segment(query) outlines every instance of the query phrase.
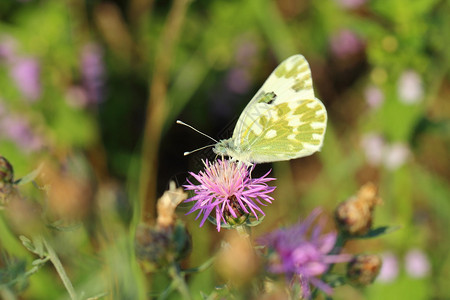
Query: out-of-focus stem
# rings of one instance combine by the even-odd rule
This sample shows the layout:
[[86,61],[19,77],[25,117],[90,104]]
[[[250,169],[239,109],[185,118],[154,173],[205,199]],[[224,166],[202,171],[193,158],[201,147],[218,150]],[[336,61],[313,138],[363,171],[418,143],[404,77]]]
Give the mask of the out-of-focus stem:
[[170,268],[169,270],[169,274],[171,277],[174,285],[181,295],[183,299],[189,300],[192,299],[187,285],[185,281],[184,277],[181,273],[178,264],[174,262]]
[[48,242],[43,238],[42,239],[42,240],[47,250],[48,254],[48,256],[50,260],[54,266],[65,287],[68,292],[71,299],[74,300],[78,299],[72,284],[65,271],[56,253]]
[[141,205],[141,219],[144,221],[154,220],[156,213],[155,209],[156,195],[157,172],[158,166],[158,152],[162,128],[167,114],[166,107],[167,88],[169,73],[169,68],[179,34],[186,12],[190,0],[174,0],[161,36],[159,45],[155,59],[155,66],[150,83],[149,97],[146,112],[146,118],[143,139],[139,194],[139,198]]

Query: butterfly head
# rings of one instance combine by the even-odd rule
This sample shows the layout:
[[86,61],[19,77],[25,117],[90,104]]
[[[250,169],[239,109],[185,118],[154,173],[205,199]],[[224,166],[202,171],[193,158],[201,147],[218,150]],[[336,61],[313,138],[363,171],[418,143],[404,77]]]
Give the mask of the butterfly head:
[[232,155],[235,151],[235,147],[234,143],[231,138],[229,139],[221,140],[218,142],[216,144],[213,149],[214,153],[221,156],[234,156]]

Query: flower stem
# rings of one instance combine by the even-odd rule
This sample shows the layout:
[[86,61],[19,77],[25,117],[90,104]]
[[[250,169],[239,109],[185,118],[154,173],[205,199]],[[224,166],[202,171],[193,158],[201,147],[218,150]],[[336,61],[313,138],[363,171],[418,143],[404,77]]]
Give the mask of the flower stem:
[[248,226],[244,225],[240,225],[235,227],[239,235],[244,238],[249,239],[251,235],[251,228]]
[[177,289],[181,295],[183,299],[190,300],[192,299],[188,288],[184,278],[180,271],[179,265],[175,262],[170,266],[169,270],[169,274],[171,277],[173,281],[172,283]]
[[168,110],[167,97],[167,89],[170,73],[169,75],[170,66],[172,61],[178,38],[181,32],[183,23],[190,0],[175,0],[169,13],[160,41],[160,45],[156,55],[155,64],[153,75],[150,81],[149,97],[146,112],[146,118],[143,136],[141,159],[142,157],[141,165],[139,195],[141,206],[141,213],[144,221],[152,221],[156,216],[155,206],[156,196],[156,189],[158,161],[158,151],[162,130]]
[[68,292],[71,299],[74,300],[78,299],[77,297],[73,286],[65,271],[63,266],[56,253],[49,243],[43,238],[42,239],[43,243],[45,246],[47,250],[49,259],[50,259],[62,281],[65,287]]

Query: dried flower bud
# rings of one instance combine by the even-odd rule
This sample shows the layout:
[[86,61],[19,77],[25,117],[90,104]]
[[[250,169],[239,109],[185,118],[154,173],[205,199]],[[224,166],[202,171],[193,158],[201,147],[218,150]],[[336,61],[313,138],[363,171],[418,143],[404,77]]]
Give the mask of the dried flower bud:
[[178,261],[184,258],[191,250],[191,238],[185,227],[183,222],[176,220],[175,210],[178,204],[188,197],[181,187],[177,189],[175,183],[171,182],[169,188],[157,202],[157,207],[158,215],[155,225],[142,224],[137,228],[135,241],[136,253],[137,257],[141,260],[143,266],[146,271],[152,271],[162,267],[173,261]]
[[161,227],[168,227],[173,225],[175,221],[175,210],[179,203],[187,199],[187,195],[182,188],[176,188],[175,182],[171,181],[169,187],[169,188],[157,202],[157,210],[158,214],[157,219],[157,225]]
[[352,284],[364,286],[371,284],[375,279],[379,273],[382,263],[381,258],[377,255],[357,255],[352,261],[348,263],[347,268],[347,277]]
[[2,204],[5,200],[5,199],[10,193],[12,189],[13,185],[14,177],[14,173],[12,165],[2,156],[0,156],[0,204]]
[[358,192],[357,196],[354,196],[338,205],[335,212],[335,218],[337,223],[344,232],[350,235],[365,235],[371,228],[374,208],[376,204],[382,203],[381,199],[377,197],[376,188],[373,183],[367,183],[362,186]]

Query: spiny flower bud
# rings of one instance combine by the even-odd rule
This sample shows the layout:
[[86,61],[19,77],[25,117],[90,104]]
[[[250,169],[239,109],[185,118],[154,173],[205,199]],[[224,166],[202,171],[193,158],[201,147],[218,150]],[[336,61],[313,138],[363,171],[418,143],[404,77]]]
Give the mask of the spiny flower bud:
[[184,258],[191,250],[191,238],[184,225],[181,221],[176,221],[172,227],[167,227],[165,228],[144,224],[139,225],[136,232],[135,245],[135,251],[138,258],[140,260],[145,271],[153,271],[163,267],[174,261],[178,261]]
[[0,156],[0,204],[4,203],[6,198],[10,193],[12,189],[14,180],[14,173],[12,165],[2,156]]
[[178,261],[184,258],[191,250],[191,238],[183,222],[176,220],[175,211],[176,206],[188,197],[181,188],[176,188],[175,183],[171,182],[169,190],[164,193],[162,197],[158,200],[157,206],[158,216],[155,225],[143,224],[139,225],[136,232],[135,243],[135,249],[137,257],[141,261],[143,268],[147,271],[153,271],[162,267],[174,261]]
[[368,285],[372,283],[375,279],[379,273],[382,263],[381,258],[377,255],[370,255],[359,255],[355,257],[352,261],[348,263],[347,268],[347,277],[352,284],[363,286]]
[[377,197],[376,188],[373,183],[367,183],[361,187],[357,195],[338,205],[335,212],[335,218],[337,223],[344,232],[352,236],[365,235],[371,228],[374,208],[376,204],[382,203],[381,199]]

